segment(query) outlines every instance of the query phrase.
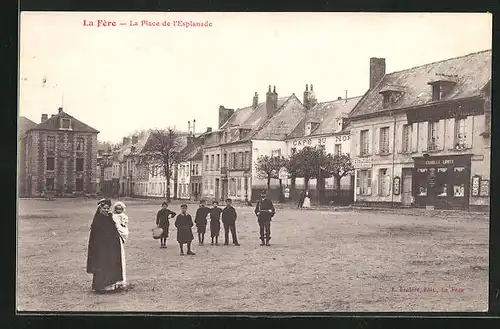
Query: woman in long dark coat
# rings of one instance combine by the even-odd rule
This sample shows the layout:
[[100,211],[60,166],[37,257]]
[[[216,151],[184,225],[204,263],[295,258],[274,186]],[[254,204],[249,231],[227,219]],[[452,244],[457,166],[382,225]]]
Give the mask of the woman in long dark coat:
[[116,283],[123,280],[120,236],[117,230],[111,214],[109,210],[112,202],[108,199],[103,199],[98,202],[98,208],[94,216],[90,231],[88,250],[87,267],[87,273],[93,274],[92,289],[99,293],[104,293],[121,289]]
[[167,201],[162,203],[162,208],[158,211],[156,219],[156,225],[163,230],[163,232],[160,238],[160,248],[167,248],[167,241],[169,230],[169,219],[175,217],[176,213],[168,209],[168,205]]
[[184,256],[183,245],[186,244],[187,246],[187,255],[196,255],[191,249],[191,244],[194,237],[192,232],[193,222],[191,215],[187,213],[187,205],[182,203],[181,208],[181,214],[177,215],[175,223],[177,230],[177,240],[179,244],[180,250],[180,254]]

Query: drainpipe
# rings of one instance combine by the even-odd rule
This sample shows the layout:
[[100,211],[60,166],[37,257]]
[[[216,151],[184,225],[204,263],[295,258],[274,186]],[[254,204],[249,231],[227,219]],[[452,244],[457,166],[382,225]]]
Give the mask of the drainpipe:
[[395,164],[395,160],[396,146],[395,142],[396,136],[396,117],[393,112],[391,113],[394,119],[393,124],[393,143],[392,162],[392,172],[390,184],[391,184],[390,190],[391,192],[391,202],[393,209],[394,207],[394,189],[393,191],[394,185],[394,180]]

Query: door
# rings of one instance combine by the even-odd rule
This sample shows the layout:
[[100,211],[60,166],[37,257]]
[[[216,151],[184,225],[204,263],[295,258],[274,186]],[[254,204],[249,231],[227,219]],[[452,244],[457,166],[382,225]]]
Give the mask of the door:
[[405,206],[409,206],[411,205],[412,197],[412,174],[411,169],[408,169],[404,168],[402,174],[403,178],[402,183],[402,205]]
[[215,200],[219,200],[220,196],[219,193],[220,181],[219,179],[215,179]]

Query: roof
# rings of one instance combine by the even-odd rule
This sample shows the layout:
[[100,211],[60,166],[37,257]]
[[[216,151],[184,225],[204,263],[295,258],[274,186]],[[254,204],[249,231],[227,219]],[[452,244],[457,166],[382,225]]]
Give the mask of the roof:
[[[187,141],[188,133],[180,132],[176,132],[177,136],[177,144],[175,148],[174,147],[174,152],[182,152],[183,150],[187,145]],[[147,133],[147,138],[145,139],[143,147],[139,150],[136,151],[139,152],[143,151],[146,146],[151,143],[153,143],[152,140],[152,135],[150,130],[148,134]]]
[[19,137],[21,137],[29,130],[37,126],[37,124],[31,120],[23,116],[20,116],[18,119],[18,127]]
[[319,103],[312,108],[300,121],[295,128],[286,138],[297,138],[304,137],[305,133],[305,124],[307,121],[318,122],[319,126],[310,135],[317,135],[334,133],[335,129],[334,120],[339,117],[344,117],[351,112],[351,111],[363,96],[358,96],[345,99],[331,101]]
[[[255,109],[251,106],[239,109],[235,112],[221,128],[221,130],[227,131],[226,143],[231,143],[243,140],[248,140],[252,135],[251,133],[240,139],[239,129],[247,129],[253,132],[261,128],[263,124],[267,121],[267,111],[266,104],[264,101],[263,103],[259,103]],[[278,109],[282,106],[289,97],[279,97],[277,103]]]
[[290,134],[298,123],[304,116],[306,110],[304,106],[294,94],[285,101],[272,117],[267,120],[262,127],[255,132],[251,138],[251,139],[264,140],[268,139],[271,140],[284,140],[288,134]]
[[[464,56],[427,64],[409,69],[386,74],[378,84],[371,90],[366,93],[353,110],[349,116],[354,117],[385,111],[418,106],[432,103],[432,87],[427,83],[439,80],[452,81],[456,82],[451,91],[441,100],[437,102],[467,98],[479,96],[482,89],[488,82],[491,78],[491,64],[492,54],[491,50],[488,50],[474,53]],[[383,108],[383,96],[378,93],[384,89],[391,85],[401,86],[404,87],[404,95],[395,103],[388,108]]]
[[38,130],[59,130],[59,118],[66,118],[71,119],[71,123],[72,131],[78,132],[99,133],[99,131],[80,121],[67,113],[63,111],[49,118],[45,121],[39,124],[31,129]]

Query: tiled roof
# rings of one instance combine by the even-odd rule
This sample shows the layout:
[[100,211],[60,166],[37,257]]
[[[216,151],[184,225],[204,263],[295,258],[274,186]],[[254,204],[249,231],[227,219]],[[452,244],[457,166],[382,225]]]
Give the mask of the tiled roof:
[[305,133],[305,125],[306,121],[318,122],[319,126],[310,135],[318,135],[332,133],[334,132],[334,120],[339,117],[346,117],[359,101],[363,97],[359,96],[338,100],[319,103],[312,108],[300,121],[286,138],[295,138],[304,137]]
[[82,132],[99,133],[99,131],[82,122],[65,112],[61,112],[49,118],[45,121],[37,125],[32,129],[41,130],[59,130],[59,118],[67,118],[71,119],[71,123],[72,131],[78,132]]
[[[441,80],[452,80],[456,83],[450,93],[445,96],[441,101],[453,100],[472,97],[480,95],[480,91],[488,82],[491,78],[491,64],[492,54],[491,50],[486,50],[464,56],[428,64],[401,71],[386,74],[378,84],[373,89],[368,91],[351,113],[350,116],[355,117],[379,112],[389,110],[412,107],[428,104],[432,102],[432,88],[428,83],[432,81]],[[389,85],[394,85],[404,87],[404,95],[395,103],[385,110],[383,107],[383,96],[378,93]]]
[[18,126],[19,136],[21,137],[29,130],[37,126],[37,124],[29,119],[23,116],[20,116],[18,119]]
[[288,134],[290,134],[299,121],[304,117],[306,108],[295,95],[292,95],[281,105],[273,116],[265,122],[263,126],[254,133],[251,139],[264,140],[284,140]]
[[114,153],[120,161],[123,161],[124,157],[131,154],[132,148],[132,146],[135,147],[135,152],[141,152],[149,138],[150,132],[146,131],[139,135],[138,136],[138,141],[136,144],[132,144],[131,140],[127,143],[124,145],[122,144]]

